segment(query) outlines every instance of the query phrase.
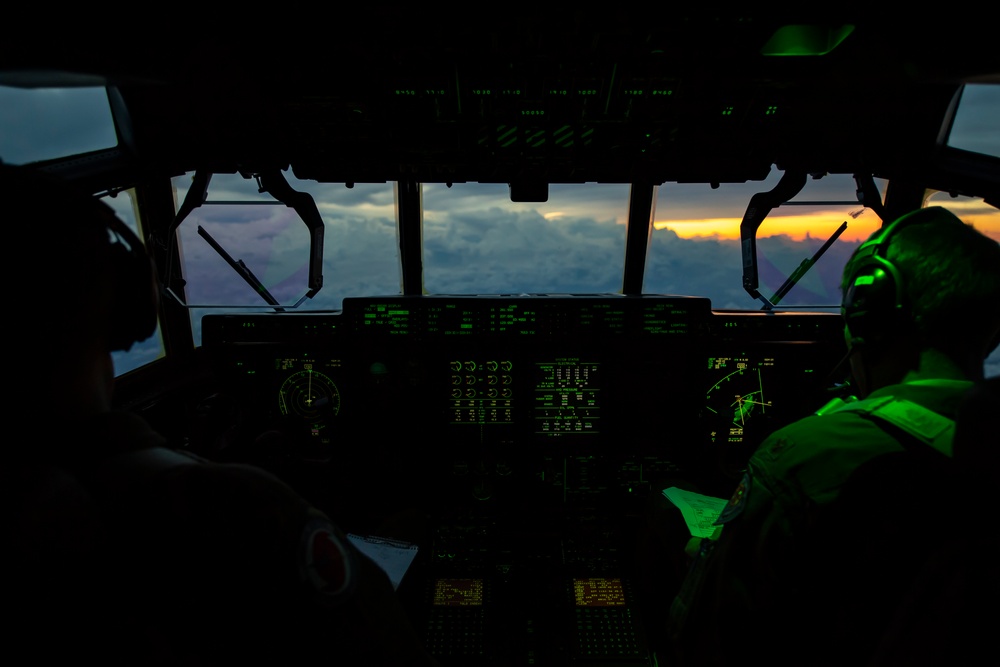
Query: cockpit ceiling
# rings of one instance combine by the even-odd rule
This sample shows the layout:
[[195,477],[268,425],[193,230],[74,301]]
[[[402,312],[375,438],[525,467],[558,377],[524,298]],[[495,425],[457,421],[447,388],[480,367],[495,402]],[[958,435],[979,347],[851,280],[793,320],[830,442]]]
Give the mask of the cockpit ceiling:
[[121,94],[125,152],[150,168],[176,172],[200,168],[232,172],[291,167],[299,178],[333,182],[419,181],[424,182],[738,182],[764,179],[773,165],[816,173],[869,172],[898,175],[926,168],[936,149],[951,101],[962,82],[1000,76],[1000,56],[975,18],[947,28],[936,17],[917,27],[829,10],[774,17],[572,11],[519,9],[515,2],[486,17],[429,15],[418,8],[336,11],[329,20],[263,16],[251,27],[238,29],[194,21],[155,31],[138,30],[98,41],[85,33],[47,45],[0,44],[5,80],[44,82],[96,76],[114,85]]

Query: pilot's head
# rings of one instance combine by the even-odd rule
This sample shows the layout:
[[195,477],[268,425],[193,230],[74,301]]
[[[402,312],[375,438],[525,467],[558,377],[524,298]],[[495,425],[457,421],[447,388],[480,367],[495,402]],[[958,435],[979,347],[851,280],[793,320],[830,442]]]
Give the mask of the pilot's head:
[[845,332],[850,350],[859,352],[869,365],[891,360],[905,370],[917,369],[922,351],[931,349],[942,353],[966,376],[976,379],[982,376],[983,362],[1000,340],[1000,245],[942,207],[928,207],[907,214],[872,234],[856,251],[845,267],[842,285]]
[[58,179],[28,168],[0,164],[0,221],[11,257],[8,266],[8,298],[14,305],[13,325],[26,365],[62,364],[87,354],[129,349],[134,343],[149,337],[155,329],[157,306],[152,266],[142,244],[106,204]]

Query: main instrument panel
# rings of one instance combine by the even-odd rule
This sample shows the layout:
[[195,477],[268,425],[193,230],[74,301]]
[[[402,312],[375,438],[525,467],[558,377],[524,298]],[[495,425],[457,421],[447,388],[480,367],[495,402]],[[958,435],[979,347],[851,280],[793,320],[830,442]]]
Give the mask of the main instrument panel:
[[[203,346],[213,359],[234,417],[225,434],[227,456],[276,469],[350,530],[364,531],[397,509],[417,507],[428,519],[419,557],[399,588],[432,649],[445,665],[594,664],[651,664],[649,606],[668,602],[641,601],[635,537],[666,486],[680,482],[716,497],[727,497],[751,451],[772,431],[817,409],[828,400],[844,350],[840,317],[832,313],[714,312],[708,299],[670,296],[564,295],[436,296],[347,298],[340,313],[207,314],[202,321]],[[220,451],[218,441],[194,444]]]

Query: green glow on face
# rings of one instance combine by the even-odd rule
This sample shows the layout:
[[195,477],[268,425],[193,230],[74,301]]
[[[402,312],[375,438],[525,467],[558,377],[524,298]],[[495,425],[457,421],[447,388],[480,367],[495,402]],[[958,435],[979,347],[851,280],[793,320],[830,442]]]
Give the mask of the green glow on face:
[[809,25],[790,25],[779,28],[761,50],[761,54],[767,56],[813,56],[826,55],[842,43],[854,30],[854,26],[849,24],[834,28]]

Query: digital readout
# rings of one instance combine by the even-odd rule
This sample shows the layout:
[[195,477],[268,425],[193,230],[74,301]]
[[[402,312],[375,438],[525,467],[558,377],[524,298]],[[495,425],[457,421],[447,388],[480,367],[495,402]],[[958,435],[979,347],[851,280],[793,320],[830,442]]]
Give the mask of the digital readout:
[[433,606],[481,606],[483,602],[483,580],[472,578],[445,578],[435,580]]
[[621,578],[610,578],[596,577],[594,578],[574,578],[573,583],[575,605],[579,607],[599,607],[622,606],[626,604],[623,584]]

